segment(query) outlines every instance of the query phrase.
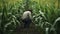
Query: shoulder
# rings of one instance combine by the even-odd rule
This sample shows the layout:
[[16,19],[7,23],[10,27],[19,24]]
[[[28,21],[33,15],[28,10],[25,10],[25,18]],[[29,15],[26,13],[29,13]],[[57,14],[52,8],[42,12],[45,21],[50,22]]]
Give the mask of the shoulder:
[[31,14],[31,12],[29,11],[25,11],[24,14]]

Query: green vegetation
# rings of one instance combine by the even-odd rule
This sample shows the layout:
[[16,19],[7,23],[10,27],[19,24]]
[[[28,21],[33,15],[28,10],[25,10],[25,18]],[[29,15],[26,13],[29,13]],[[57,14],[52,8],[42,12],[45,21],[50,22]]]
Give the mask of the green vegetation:
[[36,29],[37,27],[39,31],[41,27],[41,30],[42,28],[44,32],[45,30],[46,27],[50,28],[51,31],[53,27],[55,29],[59,27],[57,26],[58,27],[54,26],[58,24],[55,24],[60,22],[58,22],[60,19],[60,8],[59,10],[57,4],[59,3],[54,3],[57,1],[55,0],[0,0],[0,33],[5,34],[12,34],[14,30],[15,30],[18,25],[21,25],[21,17],[23,12],[28,9],[32,9],[33,11],[32,15],[33,17],[33,24],[34,22]]

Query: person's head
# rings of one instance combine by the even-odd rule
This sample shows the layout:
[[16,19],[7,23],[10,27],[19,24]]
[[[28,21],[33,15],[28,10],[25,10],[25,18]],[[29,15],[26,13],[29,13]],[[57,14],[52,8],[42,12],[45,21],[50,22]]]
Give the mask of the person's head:
[[32,14],[32,10],[30,9],[29,9],[25,11],[30,11]]

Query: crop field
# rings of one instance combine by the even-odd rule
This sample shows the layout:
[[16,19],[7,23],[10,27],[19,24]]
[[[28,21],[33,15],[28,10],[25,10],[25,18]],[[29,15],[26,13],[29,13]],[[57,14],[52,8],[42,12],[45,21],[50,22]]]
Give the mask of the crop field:
[[[60,0],[0,0],[0,34],[60,34]],[[26,29],[22,28],[23,26],[21,17],[25,10],[29,10],[27,9],[32,9],[32,19],[33,23],[31,24],[30,25],[29,29]]]

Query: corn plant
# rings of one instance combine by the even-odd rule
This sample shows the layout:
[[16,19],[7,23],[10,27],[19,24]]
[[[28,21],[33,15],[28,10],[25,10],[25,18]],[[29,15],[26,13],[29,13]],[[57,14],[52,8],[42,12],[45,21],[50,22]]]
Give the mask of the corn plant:
[[[41,3],[40,0],[39,1],[39,2],[27,0],[24,0],[20,2],[15,2],[17,3],[10,4],[2,0],[3,5],[2,3],[3,6],[0,8],[0,30],[2,34],[6,33],[7,34],[12,34],[13,32],[14,31],[15,31],[17,26],[21,26],[21,19],[22,13],[26,10],[28,9],[26,8],[31,9],[32,9],[33,13],[32,14],[33,18],[32,16],[33,20],[33,24],[34,23],[36,28],[40,31],[42,28],[43,34],[45,32],[47,32],[47,27],[48,29],[49,27],[48,31],[50,28],[52,31],[54,27],[55,30],[55,26],[58,20],[59,22],[60,18],[57,17],[60,17],[60,9],[56,8],[54,4],[55,1],[53,0],[49,0],[49,4],[46,0],[45,1],[41,0]],[[46,29],[46,31],[44,30]],[[26,1],[26,2],[25,3],[25,1]],[[28,2],[27,3],[27,1],[28,1]],[[58,18],[58,19],[57,20],[57,18]],[[47,34],[48,33],[46,33],[46,34]]]

